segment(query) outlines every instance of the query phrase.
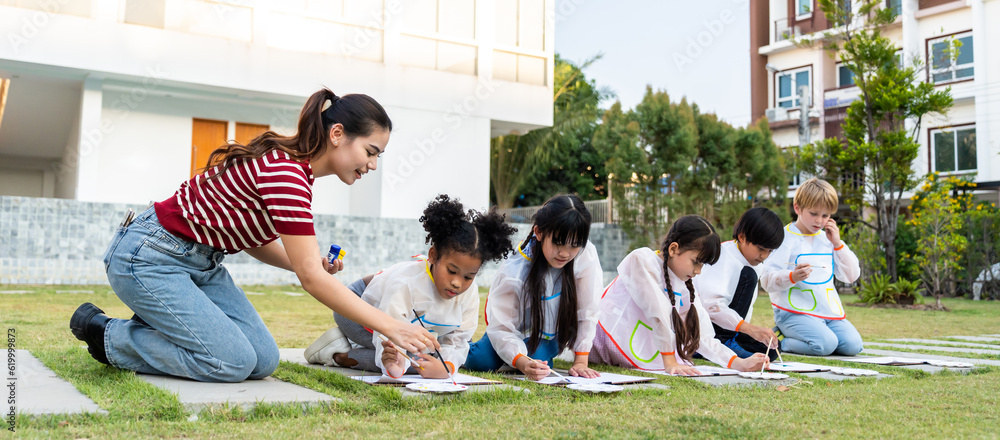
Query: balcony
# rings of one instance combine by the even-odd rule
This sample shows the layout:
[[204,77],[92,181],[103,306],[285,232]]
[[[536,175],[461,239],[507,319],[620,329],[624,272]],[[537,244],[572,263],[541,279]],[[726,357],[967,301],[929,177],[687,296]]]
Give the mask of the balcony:
[[792,39],[800,36],[800,33],[797,27],[791,26],[787,18],[782,18],[773,21],[772,26],[773,31],[772,34],[772,39],[771,44]]
[[845,107],[849,105],[856,100],[861,99],[861,93],[859,87],[852,86],[848,87],[833,89],[829,89],[824,92],[824,103],[823,108],[826,109]]

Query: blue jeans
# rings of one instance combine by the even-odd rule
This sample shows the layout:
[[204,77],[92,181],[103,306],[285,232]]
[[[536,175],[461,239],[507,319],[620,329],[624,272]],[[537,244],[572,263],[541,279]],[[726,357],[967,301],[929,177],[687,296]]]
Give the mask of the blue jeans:
[[150,208],[136,217],[130,225],[117,231],[104,257],[105,266],[110,284],[118,297],[143,320],[111,319],[105,331],[105,346],[108,359],[113,366],[142,373],[168,375],[208,382],[236,382],[267,377],[276,369],[279,359],[278,347],[259,315],[240,288],[236,286],[222,262],[224,253],[212,247],[186,241],[167,232],[158,221],[154,209]]
[[[470,345],[470,348],[466,360],[464,364],[464,368],[471,371],[496,371],[506,364],[499,356],[494,349],[487,333],[478,341]],[[552,359],[559,354],[558,349],[558,342],[556,338],[550,339],[542,339],[534,352],[528,354],[528,357],[540,361],[547,362],[550,368],[553,366]],[[528,337],[523,342],[528,343]]]
[[834,354],[852,356],[858,354],[863,348],[862,338],[853,325],[847,320],[830,320],[774,309],[774,316],[776,324],[785,337],[779,345],[782,351],[818,356],[823,356]]

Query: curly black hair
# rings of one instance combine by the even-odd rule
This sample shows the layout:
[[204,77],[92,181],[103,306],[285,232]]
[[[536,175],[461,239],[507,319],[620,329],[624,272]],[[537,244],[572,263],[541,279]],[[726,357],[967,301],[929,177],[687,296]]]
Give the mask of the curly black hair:
[[513,251],[513,245],[510,237],[517,231],[504,221],[504,215],[500,214],[494,207],[484,213],[473,210],[465,211],[463,205],[456,199],[451,199],[448,195],[440,194],[427,206],[419,220],[428,234],[425,241],[435,247],[440,255],[455,251],[474,256],[483,261],[500,261]]

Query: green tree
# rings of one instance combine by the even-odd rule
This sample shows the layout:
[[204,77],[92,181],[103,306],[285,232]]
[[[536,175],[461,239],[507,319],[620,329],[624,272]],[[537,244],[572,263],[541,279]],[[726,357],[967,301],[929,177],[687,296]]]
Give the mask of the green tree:
[[711,114],[702,114],[685,100],[671,102],[668,93],[648,89],[642,101],[633,111],[623,112],[618,102],[606,112],[594,136],[594,145],[608,157],[609,187],[615,215],[635,247],[652,245],[667,228],[671,219],[686,214],[700,214],[723,228],[729,228],[745,210],[756,205],[776,206],[782,202],[787,184],[782,160],[765,121],[742,129],[736,129]]
[[[898,280],[895,241],[903,194],[915,187],[918,181],[911,166],[919,151],[918,137],[921,119],[928,114],[946,113],[952,103],[949,89],[935,90],[934,85],[921,81],[922,71],[916,66],[898,62],[896,56],[897,49],[891,40],[882,35],[881,29],[896,20],[891,9],[883,8],[881,0],[864,0],[852,10],[839,0],[818,0],[819,9],[825,14],[833,30],[825,33],[821,39],[822,46],[832,54],[837,54],[843,65],[853,73],[861,97],[849,106],[843,126],[845,139],[838,149],[836,143],[827,141],[815,148],[818,163],[828,164],[827,173],[847,174],[849,178],[839,179],[842,192],[846,182],[860,181],[875,213],[874,224],[858,217],[857,221],[876,230],[886,258],[886,269],[893,283]],[[863,176],[860,180],[849,176]]]
[[555,62],[553,104],[553,126],[530,131],[522,135],[505,135],[491,139],[491,200],[501,208],[509,208],[518,204],[518,200],[542,201],[555,192],[576,192],[586,199],[600,196],[605,185],[604,158],[589,143],[601,114],[599,103],[613,95],[608,88],[597,86],[596,82],[587,79],[583,71],[603,56],[599,54],[577,66],[556,55]]
[[917,247],[914,259],[920,270],[920,275],[926,287],[935,297],[937,309],[943,308],[940,299],[944,294],[943,284],[957,271],[961,269],[960,260],[967,246],[966,238],[961,234],[962,220],[960,213],[961,207],[960,201],[950,194],[957,188],[964,185],[956,178],[940,179],[936,173],[932,173],[914,196],[912,208],[914,217],[910,221],[917,233]]

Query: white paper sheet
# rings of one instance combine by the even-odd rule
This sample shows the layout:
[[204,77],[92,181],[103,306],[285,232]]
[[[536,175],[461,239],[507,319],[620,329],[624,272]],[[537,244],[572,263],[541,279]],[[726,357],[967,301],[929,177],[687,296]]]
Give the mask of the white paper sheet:
[[[643,382],[655,380],[655,378],[635,376],[603,372],[596,378],[586,378],[574,376],[570,376],[566,373],[560,372],[569,382],[553,374],[536,382],[537,383],[552,385],[566,385],[570,383],[585,384],[622,384]],[[528,380],[523,376],[519,376],[515,379],[524,380]]]
[[[401,384],[427,382],[451,383],[452,379],[432,379],[424,378],[417,374],[409,374],[398,378],[392,378],[388,376],[348,376],[352,379],[371,384]],[[460,373],[453,375],[456,383],[466,385],[489,384],[497,384],[501,382],[481,378]]]
[[854,362],[883,365],[911,365],[926,364],[930,361],[921,359],[897,357],[877,357],[865,358],[857,357],[859,358],[841,359],[842,360],[852,362]]
[[829,371],[831,367],[820,365],[797,362],[787,362],[783,363],[777,362],[772,362],[767,370],[771,371],[788,372],[816,372]]
[[712,366],[699,366],[694,367],[702,374],[695,376],[686,376],[674,374],[669,374],[662,370],[640,370],[649,373],[671,376],[688,377],[724,376],[734,376],[739,374],[740,372],[736,370]]

